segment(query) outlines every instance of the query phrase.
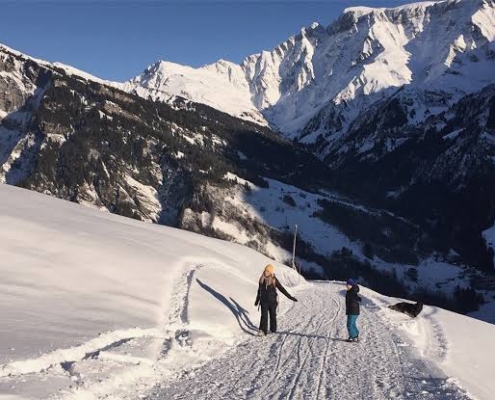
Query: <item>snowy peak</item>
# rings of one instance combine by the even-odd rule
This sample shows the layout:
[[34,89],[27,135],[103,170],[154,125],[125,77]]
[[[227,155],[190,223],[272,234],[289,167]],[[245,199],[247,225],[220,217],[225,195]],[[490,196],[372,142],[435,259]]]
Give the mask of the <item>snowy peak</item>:
[[134,92],[143,97],[158,101],[168,102],[177,95],[192,101],[205,104],[235,116],[255,122],[262,125],[267,124],[264,118],[251,102],[251,95],[244,73],[239,65],[220,59],[217,63],[196,68],[164,61],[160,61],[149,67],[139,76],[124,84],[125,90]]
[[491,0],[443,0],[441,1],[423,1],[390,8],[355,7],[346,8],[343,13],[344,16],[350,14],[357,20],[365,16],[379,18],[385,16],[392,22],[399,24],[409,20],[416,20],[427,14],[441,14],[453,9],[463,10],[464,13],[467,8],[478,9],[490,3]]
[[[442,1],[425,1],[413,3],[391,8],[367,7],[363,6],[349,7],[344,10],[343,14],[352,14],[359,18],[366,15],[383,12],[399,12],[404,10],[409,11],[414,10],[415,12],[419,11],[423,11],[432,6],[436,5],[440,3],[449,3],[453,0],[444,0]],[[454,0],[452,1],[456,2],[459,0]]]
[[[433,90],[445,93],[444,97],[448,99],[479,90],[493,81],[495,77],[495,67],[493,55],[494,13],[494,2],[476,1],[449,1],[437,3],[421,3],[390,9],[353,8],[348,10],[333,24],[326,29],[327,35],[321,35],[319,41],[313,41],[312,51],[304,53],[305,48],[300,49],[303,56],[298,61],[314,72],[304,84],[293,85],[290,79],[282,79],[280,86],[288,88],[266,116],[283,131],[291,136],[311,133],[305,140],[311,142],[321,133],[328,135],[336,133],[332,127],[341,127],[340,132],[345,134],[356,117],[367,107],[378,100],[393,95],[397,89],[408,85],[408,89],[423,91]],[[323,108],[333,107],[344,103],[345,108],[332,111],[338,117],[322,124],[314,123],[313,116],[317,116]],[[288,57],[298,57],[296,51]]]

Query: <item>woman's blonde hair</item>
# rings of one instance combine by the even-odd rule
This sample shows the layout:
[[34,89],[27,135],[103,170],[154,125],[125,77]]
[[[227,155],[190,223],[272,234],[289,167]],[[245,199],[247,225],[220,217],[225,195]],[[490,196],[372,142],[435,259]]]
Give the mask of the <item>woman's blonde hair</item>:
[[[267,264],[260,278],[260,284],[265,284],[267,288],[269,286],[274,286],[275,288],[276,282],[276,281],[274,273],[274,266],[270,264]],[[265,273],[268,273],[268,276],[265,275]]]

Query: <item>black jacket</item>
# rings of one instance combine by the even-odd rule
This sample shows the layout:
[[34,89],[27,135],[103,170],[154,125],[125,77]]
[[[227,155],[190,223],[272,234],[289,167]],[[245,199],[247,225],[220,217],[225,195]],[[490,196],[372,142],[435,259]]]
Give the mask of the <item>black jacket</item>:
[[256,305],[261,302],[261,305],[277,305],[277,294],[276,289],[280,290],[286,297],[292,300],[295,300],[286,290],[274,276],[274,284],[268,285],[264,282],[260,282],[255,303]]
[[346,315],[359,315],[360,313],[360,306],[361,298],[358,294],[359,290],[359,287],[356,283],[351,289],[346,292]]

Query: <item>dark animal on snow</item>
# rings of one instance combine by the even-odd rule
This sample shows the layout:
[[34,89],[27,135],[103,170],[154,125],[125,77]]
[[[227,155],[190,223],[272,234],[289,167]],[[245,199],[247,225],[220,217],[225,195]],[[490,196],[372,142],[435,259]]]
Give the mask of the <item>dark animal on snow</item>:
[[423,308],[423,304],[422,302],[418,302],[415,304],[408,303],[404,302],[401,302],[394,305],[389,306],[388,308],[389,308],[396,311],[404,313],[409,316],[413,318],[414,318],[418,315],[419,315]]

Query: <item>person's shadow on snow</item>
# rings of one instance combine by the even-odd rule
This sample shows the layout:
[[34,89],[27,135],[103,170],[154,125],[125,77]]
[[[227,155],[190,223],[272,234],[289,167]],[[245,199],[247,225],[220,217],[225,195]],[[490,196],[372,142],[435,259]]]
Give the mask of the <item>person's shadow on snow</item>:
[[206,291],[212,295],[221,302],[232,312],[236,319],[241,329],[248,334],[253,335],[257,332],[258,328],[253,324],[249,317],[249,312],[243,308],[234,300],[232,298],[228,299],[223,295],[212,288],[198,279],[196,279],[197,283]]

